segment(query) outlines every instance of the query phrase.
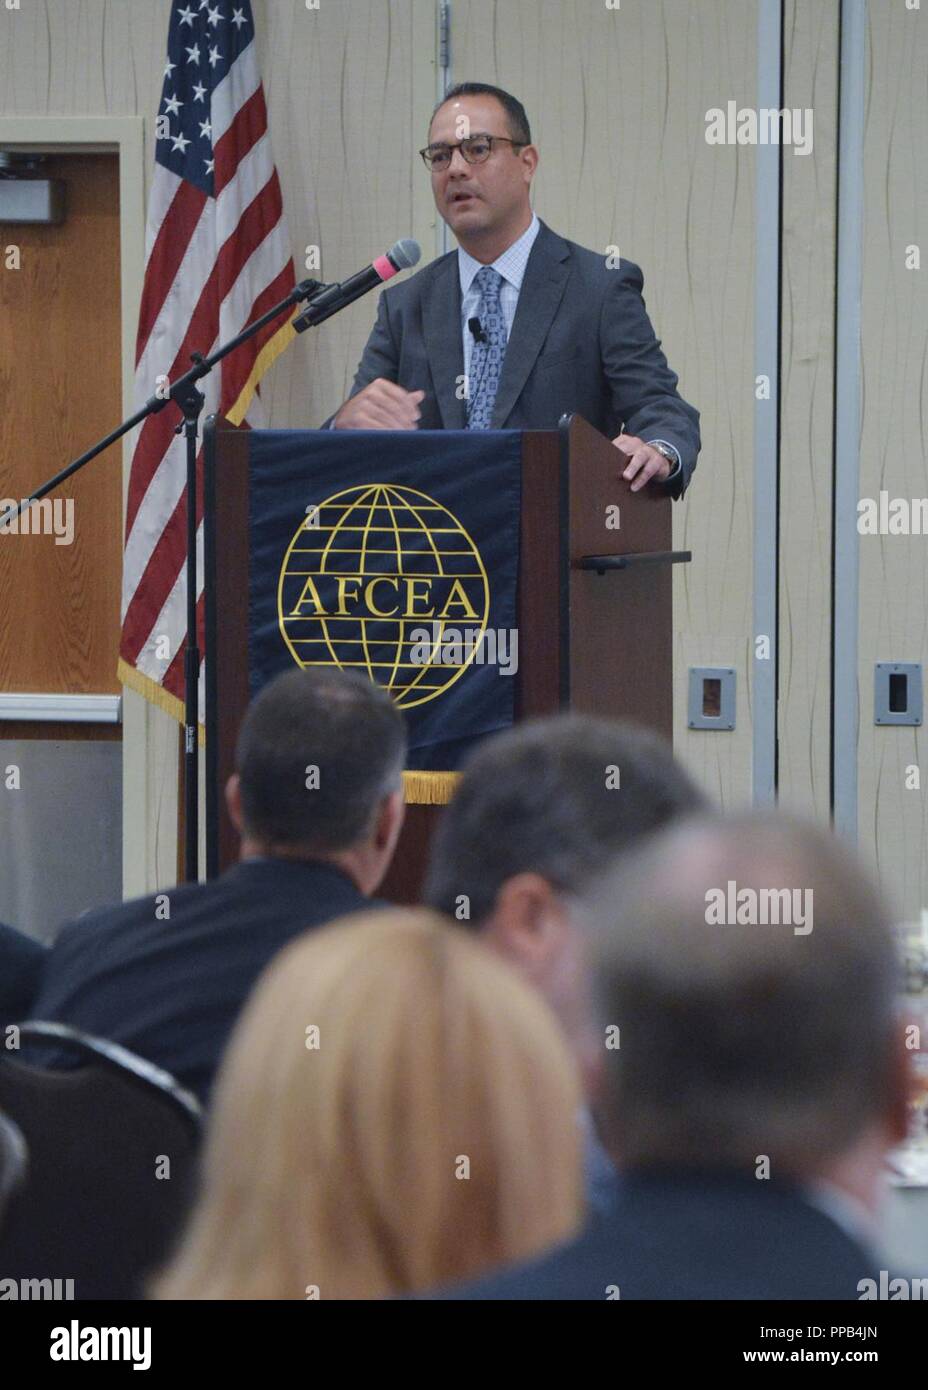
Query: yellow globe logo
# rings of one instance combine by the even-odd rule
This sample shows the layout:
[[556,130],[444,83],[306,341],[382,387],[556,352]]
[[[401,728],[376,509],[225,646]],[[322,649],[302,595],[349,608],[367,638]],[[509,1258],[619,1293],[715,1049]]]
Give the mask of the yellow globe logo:
[[[490,596],[486,571],[475,542],[452,513],[428,495],[408,487],[374,483],[349,488],[310,508],[291,541],[278,576],[278,615],[281,634],[295,662],[301,667],[328,666],[360,671],[389,691],[398,707],[410,708],[436,698],[456,682],[475,658],[488,620]],[[449,660],[441,642],[453,634],[463,660]]]

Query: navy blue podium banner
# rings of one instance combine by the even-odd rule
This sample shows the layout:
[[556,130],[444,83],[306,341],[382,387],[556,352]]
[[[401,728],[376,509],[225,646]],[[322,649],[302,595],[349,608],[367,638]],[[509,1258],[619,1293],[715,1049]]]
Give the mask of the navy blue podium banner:
[[454,771],[475,740],[511,724],[514,716],[515,634],[521,488],[521,432],[253,431],[249,440],[249,681],[252,696],[272,677],[296,665],[337,667],[365,674],[388,691],[406,719],[410,743],[409,770]]

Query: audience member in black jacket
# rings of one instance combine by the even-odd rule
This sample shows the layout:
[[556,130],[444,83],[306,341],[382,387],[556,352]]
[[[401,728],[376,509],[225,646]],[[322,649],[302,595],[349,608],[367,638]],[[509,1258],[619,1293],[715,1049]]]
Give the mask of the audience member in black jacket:
[[0,923],[0,1024],[24,1021],[31,1014],[33,1002],[39,989],[48,952],[45,946],[11,927]]
[[230,814],[242,833],[241,861],[216,881],[179,887],[81,917],[62,931],[49,957],[43,988],[31,1011],[34,1018],[61,1022],[119,1043],[161,1066],[206,1101],[229,1033],[257,977],[278,950],[300,933],[368,905],[389,864],[403,818],[402,772],[405,750],[405,728],[387,693],[366,679],[338,671],[290,671],[265,687],[247,712],[237,745],[237,773],[226,788]]
[[878,1211],[886,1154],[906,1133],[909,1069],[901,1026],[895,1015],[896,958],[887,912],[860,864],[825,830],[769,813],[742,814],[732,821],[682,823],[650,841],[637,862],[609,873],[592,899],[591,924],[598,949],[593,983],[602,1029],[603,1114],[606,1137],[620,1173],[614,1204],[576,1240],[533,1262],[444,1293],[443,1298],[563,1300],[657,1299],[850,1300],[879,1296]]

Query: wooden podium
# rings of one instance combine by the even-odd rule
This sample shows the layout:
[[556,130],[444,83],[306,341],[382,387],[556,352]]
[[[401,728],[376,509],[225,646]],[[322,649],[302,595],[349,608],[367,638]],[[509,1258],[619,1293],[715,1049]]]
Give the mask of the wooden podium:
[[[689,561],[691,553],[672,551],[672,501],[653,487],[634,494],[620,476],[624,458],[607,439],[577,415],[563,417],[558,430],[526,431],[522,436],[520,543],[517,596],[519,666],[514,676],[516,720],[547,715],[566,709],[638,722],[672,739],[672,563]],[[207,747],[206,753],[207,871],[211,877],[236,859],[239,841],[225,810],[222,788],[234,768],[235,737],[249,698],[247,646],[249,581],[248,508],[249,432],[215,419],[207,426],[205,458],[205,544]],[[432,831],[442,807],[410,805],[396,857],[380,894],[399,903],[417,901]],[[351,447],[351,432],[344,432],[345,448]]]

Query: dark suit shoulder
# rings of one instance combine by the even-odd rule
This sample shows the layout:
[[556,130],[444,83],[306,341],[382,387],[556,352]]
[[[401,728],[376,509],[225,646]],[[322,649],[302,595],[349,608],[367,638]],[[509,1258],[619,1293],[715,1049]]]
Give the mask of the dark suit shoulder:
[[607,1286],[602,1282],[603,1274],[613,1260],[619,1237],[614,1229],[614,1221],[605,1216],[596,1216],[575,1240],[543,1253],[530,1261],[507,1268],[477,1280],[439,1290],[428,1296],[435,1301],[454,1301],[605,1300]]
[[15,962],[17,968],[23,968],[40,966],[47,954],[48,948],[37,940],[12,927],[0,922],[0,959],[6,962]]
[[203,1099],[207,1097],[218,1062],[240,1010],[264,968],[278,952],[305,931],[370,905],[349,877],[332,865],[283,859],[255,859],[236,865],[220,878],[205,884],[183,885],[72,922],[51,954],[32,1017],[57,1022],[117,1042],[169,1071]]
[[856,1299],[860,1281],[873,1275],[874,1257],[793,1189],[744,1180],[625,1182],[620,1177],[620,1193],[612,1212],[593,1219],[578,1238],[534,1261],[435,1295],[444,1299],[487,1300],[525,1300],[694,1299],[713,1300]]
[[0,923],[0,1023],[9,1020],[21,1021],[29,1015],[40,985],[49,952],[46,946],[12,927]]
[[309,927],[368,906],[368,902],[345,875],[327,865],[281,860],[258,860],[237,864],[217,879],[202,883],[180,885],[85,915],[66,925],[51,951],[38,1004],[52,1010],[105,975],[130,973],[142,982],[153,960],[163,968],[172,957],[180,969],[183,959],[222,959],[224,969],[234,960],[260,960]]
[[563,259],[566,255],[583,276],[596,280],[617,281],[630,284],[639,289],[643,282],[643,272],[637,264],[622,256],[617,266],[608,264],[609,257],[607,249],[595,250],[574,242],[554,231],[543,222],[536,245],[545,254]]
[[608,265],[606,252],[596,252],[572,242],[564,242],[569,249],[571,266],[583,283],[601,292],[606,289],[618,287],[631,289],[640,293],[643,287],[644,279],[642,269],[635,263],[621,256],[618,265]]
[[419,302],[430,290],[435,281],[443,275],[456,268],[457,252],[453,250],[435,259],[412,275],[385,286],[381,293],[381,298],[386,297],[390,313]]
[[52,948],[56,960],[76,946],[83,950],[91,942],[99,944],[111,937],[122,938],[126,930],[141,923],[154,922],[163,918],[166,903],[169,911],[186,907],[190,903],[199,901],[204,893],[211,897],[215,884],[184,884],[163,889],[148,895],[90,910],[66,922],[59,930]]

